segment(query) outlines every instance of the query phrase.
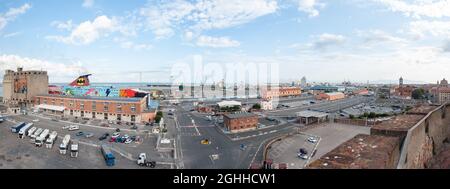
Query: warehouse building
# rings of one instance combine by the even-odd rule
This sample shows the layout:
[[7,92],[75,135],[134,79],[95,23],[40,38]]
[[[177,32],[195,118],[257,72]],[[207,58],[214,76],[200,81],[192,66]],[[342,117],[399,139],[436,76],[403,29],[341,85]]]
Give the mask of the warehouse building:
[[114,121],[128,123],[144,123],[152,121],[156,115],[156,109],[147,109],[147,97],[139,98],[100,97],[90,96],[77,96],[45,95],[39,95],[35,97],[35,107],[39,111],[43,112],[47,114],[56,115],[61,117],[65,117],[85,119],[92,119]]
[[336,100],[343,99],[345,98],[345,94],[344,94],[341,92],[334,92],[332,93],[321,93],[315,96],[316,99],[319,100],[325,100],[332,101]]
[[225,114],[223,115],[224,125],[228,130],[229,131],[233,133],[246,131],[256,129],[258,124],[258,116],[255,114],[250,113],[246,112],[236,112],[238,113],[229,114]]

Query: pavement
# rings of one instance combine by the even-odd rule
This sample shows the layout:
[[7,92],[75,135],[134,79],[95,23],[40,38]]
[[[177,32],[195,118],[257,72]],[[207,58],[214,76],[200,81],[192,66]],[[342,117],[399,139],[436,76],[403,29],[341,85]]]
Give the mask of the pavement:
[[[127,134],[130,136],[136,135],[143,139],[141,143],[133,143],[128,144],[116,143],[109,143],[108,140],[100,141],[98,139],[102,134],[107,133],[111,135],[113,131],[109,128],[95,127],[77,124],[80,126],[80,130],[74,131],[63,130],[62,126],[68,125],[68,123],[58,121],[57,122],[46,119],[41,119],[37,122],[33,122],[36,127],[49,129],[52,131],[57,131],[59,137],[56,141],[52,151],[56,151],[51,153],[45,152],[45,148],[40,149],[33,146],[28,139],[18,140],[16,134],[11,133],[9,129],[15,122],[31,122],[37,118],[31,115],[18,115],[8,117],[9,121],[2,123],[1,128],[6,130],[0,133],[5,136],[0,138],[0,142],[4,144],[0,150],[0,154],[15,154],[19,156],[27,154],[27,157],[37,157],[32,166],[26,163],[22,165],[16,164],[8,164],[8,168],[42,168],[107,168],[102,157],[99,146],[103,144],[111,145],[116,156],[117,160],[116,165],[112,168],[139,168],[135,161],[139,153],[145,152],[150,160],[157,162],[157,168],[175,168],[174,158],[172,152],[160,152],[156,149],[157,135],[149,134],[142,132],[121,130],[121,134]],[[63,136],[70,133],[72,139],[79,141],[80,147],[79,158],[68,158],[72,163],[67,163],[57,152],[57,147],[61,141]],[[86,133],[93,133],[94,137],[88,138],[81,136],[74,136],[79,131]],[[60,164],[42,163],[49,160],[56,162],[63,162]]]

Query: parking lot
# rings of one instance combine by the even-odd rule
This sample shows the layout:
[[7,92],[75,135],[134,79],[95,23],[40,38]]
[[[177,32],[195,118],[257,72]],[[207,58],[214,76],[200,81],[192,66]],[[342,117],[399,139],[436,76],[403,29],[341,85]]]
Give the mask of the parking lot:
[[276,163],[287,163],[289,169],[302,169],[308,161],[308,159],[303,159],[297,156],[301,147],[307,152],[306,155],[309,158],[312,154],[317,144],[318,143],[312,143],[307,140],[311,136],[303,134],[298,134],[293,136],[288,137],[280,141],[275,142],[272,144],[268,154],[268,158],[273,160]]
[[359,134],[370,134],[370,127],[356,126],[342,124],[332,123],[327,123],[323,126],[317,127],[310,129],[305,132],[307,134],[318,136],[321,138],[317,147],[317,151],[314,157],[312,157],[311,162],[319,158],[332,150],[341,144]]
[[[139,153],[146,153],[149,160],[158,162],[156,168],[174,168],[172,161],[173,155],[169,152],[158,152],[156,149],[157,136],[145,133],[141,133],[130,131],[120,131],[122,135],[136,136],[141,138],[141,143],[132,142],[128,144],[123,143],[109,142],[112,133],[115,132],[114,128],[106,129],[108,128],[89,127],[80,125],[80,129],[75,131],[62,130],[62,127],[69,124],[44,119],[40,119],[36,122],[32,121],[38,118],[31,116],[20,115],[8,118],[16,122],[33,122],[36,127],[47,129],[58,132],[58,137],[52,149],[47,149],[44,147],[39,148],[30,142],[29,136],[24,139],[19,139],[16,134],[11,132],[10,127],[15,125],[13,122],[7,121],[0,124],[0,141],[2,144],[0,148],[0,168],[49,168],[53,169],[66,168],[110,168],[106,166],[99,145],[106,144],[112,147],[114,155],[116,159],[116,165],[111,168],[139,168],[135,160]],[[73,140],[79,141],[79,156],[71,159],[70,155],[60,155],[58,148],[65,134],[70,134]],[[88,138],[84,135],[76,136],[79,131],[86,133],[93,133],[92,137]],[[107,139],[100,141],[99,137],[105,133],[111,134]]]
[[[289,169],[302,169],[306,164],[318,159],[325,154],[329,152],[341,144],[359,134],[370,134],[370,128],[368,127],[356,126],[332,123],[327,123],[327,124],[309,129],[303,133],[288,137],[280,141],[278,141],[272,144],[268,154],[268,158],[273,160],[276,163],[287,163]],[[302,159],[297,156],[300,148],[302,148],[307,151],[307,155],[311,160],[306,160]],[[308,138],[312,136],[317,137],[318,141],[315,143],[308,142]]]

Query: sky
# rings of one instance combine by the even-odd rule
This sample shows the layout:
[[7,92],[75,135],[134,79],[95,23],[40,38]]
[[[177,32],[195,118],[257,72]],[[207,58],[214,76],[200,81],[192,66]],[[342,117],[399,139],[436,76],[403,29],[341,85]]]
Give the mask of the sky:
[[200,57],[204,64],[214,63],[220,66],[231,64],[275,64],[279,66],[278,73],[281,81],[300,80],[304,75],[308,81],[327,82],[339,82],[346,81],[361,82],[392,81],[402,77],[406,80],[433,83],[444,78],[450,78],[450,0],[265,0],[136,0],[132,1],[114,0],[0,0],[0,78],[6,69],[15,69],[19,66],[25,69],[48,70],[51,82],[70,82],[79,74],[91,73],[93,82],[163,82],[170,81],[174,68],[180,63],[193,64],[195,57]]

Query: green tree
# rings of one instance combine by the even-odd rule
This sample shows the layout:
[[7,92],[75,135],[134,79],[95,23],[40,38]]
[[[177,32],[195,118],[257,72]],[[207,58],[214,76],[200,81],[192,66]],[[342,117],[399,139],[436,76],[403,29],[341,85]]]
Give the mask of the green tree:
[[349,117],[350,119],[354,119],[356,117],[354,115],[350,114]]
[[254,104],[252,108],[255,109],[259,110],[260,108],[261,110],[261,105],[259,103],[255,103],[257,104]]
[[425,94],[425,90],[422,88],[418,88],[420,89],[416,89],[412,91],[412,98],[415,99],[423,99]]
[[162,117],[163,117],[163,113],[164,112],[158,111],[155,117],[155,122],[158,123],[160,122]]
[[377,117],[377,114],[374,112],[370,112],[368,116],[368,118],[371,118],[372,119]]

